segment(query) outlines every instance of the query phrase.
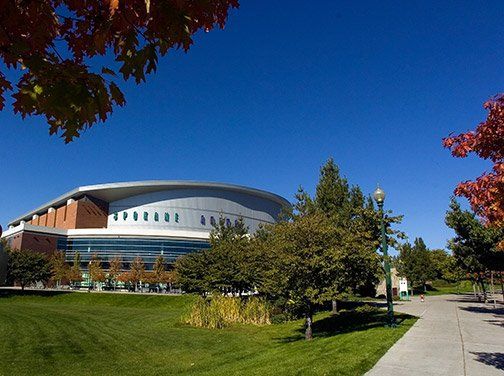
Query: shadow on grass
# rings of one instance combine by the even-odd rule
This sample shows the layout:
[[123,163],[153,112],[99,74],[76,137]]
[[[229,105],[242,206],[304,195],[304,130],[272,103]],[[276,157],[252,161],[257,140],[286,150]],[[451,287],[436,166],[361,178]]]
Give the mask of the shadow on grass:
[[487,365],[492,366],[500,370],[504,370],[504,353],[497,353],[475,352],[471,352],[471,354],[476,355],[476,359],[477,361]]
[[72,293],[72,291],[68,291],[46,290],[31,290],[33,289],[23,291],[19,289],[2,288],[0,291],[0,298],[6,298],[18,296],[34,296],[49,297]]
[[[324,338],[346,333],[363,331],[379,327],[385,327],[387,324],[387,317],[386,312],[370,312],[362,313],[351,311],[345,311],[315,321],[312,326],[314,338]],[[305,339],[304,333],[305,331],[304,325],[296,330],[296,334],[286,337],[275,339],[280,342],[293,342]],[[397,325],[401,325],[402,321],[414,317],[406,314],[396,313],[395,317]]]

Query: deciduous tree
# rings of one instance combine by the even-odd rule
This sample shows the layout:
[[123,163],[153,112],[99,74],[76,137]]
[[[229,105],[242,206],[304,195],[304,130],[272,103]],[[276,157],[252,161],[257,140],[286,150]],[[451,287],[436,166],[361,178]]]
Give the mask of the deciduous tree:
[[8,280],[20,284],[22,291],[27,286],[36,282],[40,281],[44,283],[47,282],[52,275],[50,265],[46,257],[42,254],[34,251],[22,249],[23,250],[11,250],[8,255]]
[[135,290],[136,290],[139,282],[143,280],[145,272],[145,265],[143,260],[141,257],[137,256],[131,263],[130,265],[130,269],[128,274],[129,280],[133,285]]
[[476,214],[466,210],[462,210],[458,202],[452,198],[450,205],[450,210],[447,212],[445,220],[447,225],[455,231],[456,236],[450,240],[448,246],[457,260],[459,265],[480,285],[485,293],[484,276],[487,271],[504,271],[504,251],[498,248],[498,244],[504,241],[504,228],[492,227],[485,226],[477,217]]
[[[484,103],[484,108],[488,110],[488,115],[486,120],[478,125],[475,130],[457,135],[451,135],[443,140],[444,146],[450,149],[454,156],[463,158],[473,153],[480,157],[493,163],[492,171],[483,174],[475,180],[460,183],[455,190],[455,195],[467,197],[474,212],[485,219],[489,225],[504,226],[504,94],[500,94]],[[504,249],[504,242],[500,245]]]
[[[137,84],[145,80],[146,75],[156,70],[159,56],[163,56],[171,49],[182,49],[187,52],[193,43],[194,34],[201,30],[208,31],[217,26],[224,28],[230,8],[238,7],[238,0],[195,0],[187,1],[165,0],[105,0],[101,1],[49,0],[38,1],[0,0],[0,60],[8,69],[21,73],[17,83],[8,78],[5,71],[0,71],[0,111],[4,106],[5,91],[14,91],[14,111],[24,117],[28,115],[44,115],[49,125],[50,134],[58,133],[68,142],[99,121],[105,121],[115,105],[124,106],[125,99],[116,82],[119,74],[125,81],[132,78]],[[112,57],[117,63],[96,70],[99,55]]]
[[101,259],[99,258],[97,254],[93,254],[91,259],[89,263],[89,273],[91,280],[93,283],[98,282],[103,282],[106,280],[106,276],[104,271],[102,267]]
[[269,244],[269,249],[273,256],[269,265],[265,282],[261,287],[262,292],[271,296],[282,296],[300,306],[305,316],[306,329],[305,334],[306,339],[311,339],[313,335],[312,330],[313,313],[316,305],[331,300],[335,294],[334,290],[339,273],[343,268],[338,240],[341,236],[324,215],[316,213],[298,217],[295,221],[279,223],[272,228],[272,233]]
[[116,256],[110,261],[108,274],[109,278],[113,281],[114,290],[116,290],[117,285],[118,277],[121,273],[122,269],[122,261],[121,257],[117,256]]
[[75,252],[72,266],[70,270],[69,276],[68,276],[70,281],[75,284],[75,283],[80,282],[83,280],[81,271],[80,269],[81,257],[79,252]]
[[56,251],[51,255],[50,262],[52,275],[52,279],[56,282],[57,287],[59,288],[62,280],[68,278],[70,270],[69,266],[66,262],[65,253],[61,251]]

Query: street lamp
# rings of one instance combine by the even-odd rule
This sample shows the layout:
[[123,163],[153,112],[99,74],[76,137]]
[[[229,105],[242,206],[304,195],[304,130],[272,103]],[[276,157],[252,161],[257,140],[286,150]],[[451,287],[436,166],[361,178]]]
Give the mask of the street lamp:
[[381,232],[382,250],[384,258],[384,263],[386,286],[387,311],[388,323],[389,326],[393,327],[395,326],[395,322],[393,310],[392,291],[391,273],[389,260],[388,257],[388,249],[384,217],[384,213],[383,208],[385,196],[385,192],[378,186],[373,195],[376,202],[378,206],[381,220]]
[[91,286],[92,282],[91,273],[90,274],[91,270],[92,262],[91,259],[88,264],[88,292],[92,291],[91,290]]

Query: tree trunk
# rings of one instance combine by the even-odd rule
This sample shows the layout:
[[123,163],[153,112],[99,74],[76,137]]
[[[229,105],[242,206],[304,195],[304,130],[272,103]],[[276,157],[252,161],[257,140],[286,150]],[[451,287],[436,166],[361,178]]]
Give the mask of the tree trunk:
[[501,286],[501,290],[503,297],[503,303],[504,301],[504,283],[503,274],[504,273],[500,272],[500,278]]
[[307,340],[311,340],[313,339],[312,320],[312,316],[311,312],[307,314],[306,319],[306,324],[305,339]]
[[338,310],[337,304],[337,300],[335,299],[333,300],[332,301],[332,314],[337,314]]
[[482,280],[480,281],[481,285],[483,294],[484,302],[485,303],[487,303],[487,294],[484,283],[484,280]]

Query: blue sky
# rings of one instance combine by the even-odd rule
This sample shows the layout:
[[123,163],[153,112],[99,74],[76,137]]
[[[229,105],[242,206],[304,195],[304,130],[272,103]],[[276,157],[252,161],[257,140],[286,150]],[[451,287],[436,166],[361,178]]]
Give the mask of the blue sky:
[[149,76],[147,84],[121,83],[127,98],[127,107],[117,109],[106,124],[99,124],[69,146],[56,136],[50,137],[43,118],[20,119],[8,109],[0,113],[0,163],[3,181],[0,185],[0,223],[4,225],[11,219],[79,185],[120,181],[155,179],[185,179],[229,182],[270,190],[291,200],[299,184],[313,193],[321,165],[332,156],[350,182],[361,186],[364,192],[372,193],[378,181],[387,193],[386,207],[405,215],[401,228],[412,238],[422,236],[429,247],[444,247],[451,234],[443,222],[451,193],[458,181],[470,179],[491,168],[489,163],[474,158],[454,159],[441,145],[441,139],[450,133],[469,130],[486,116],[481,104],[489,97],[504,90],[502,35],[504,31],[503,9],[478,1],[440,2],[415,1],[409,2],[260,1],[243,1],[240,9],[232,12],[225,30],[198,34],[190,53],[174,52],[160,60],[157,74]]

